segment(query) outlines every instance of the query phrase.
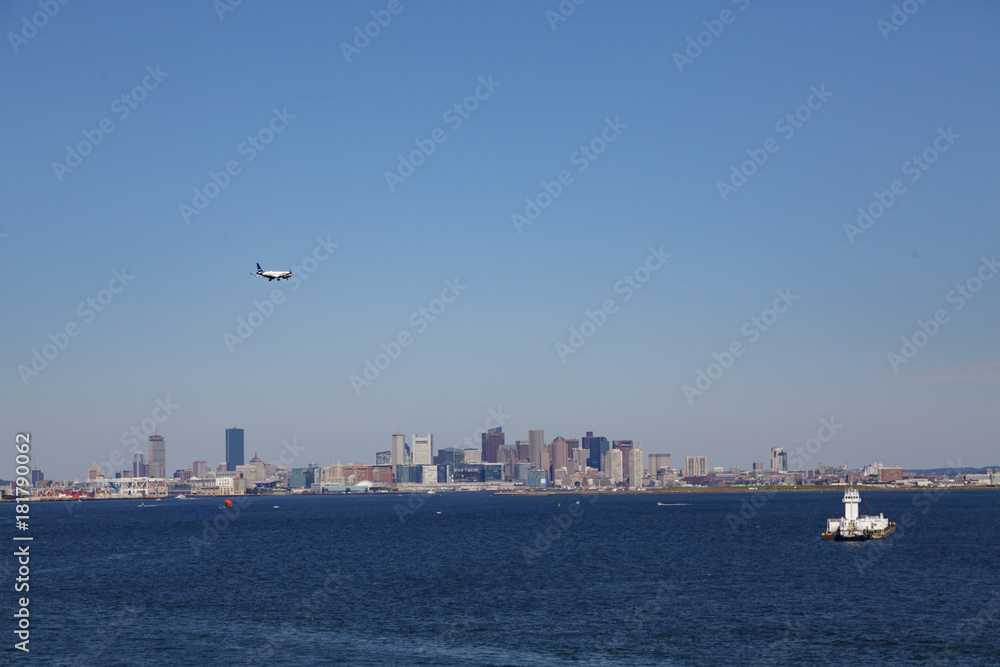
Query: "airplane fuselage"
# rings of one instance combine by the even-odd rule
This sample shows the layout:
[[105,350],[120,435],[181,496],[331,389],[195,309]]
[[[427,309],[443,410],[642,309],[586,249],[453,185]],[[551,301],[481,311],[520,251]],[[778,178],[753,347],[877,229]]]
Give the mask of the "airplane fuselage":
[[291,275],[291,271],[258,271],[255,275],[266,278],[270,281],[273,280],[289,279]]

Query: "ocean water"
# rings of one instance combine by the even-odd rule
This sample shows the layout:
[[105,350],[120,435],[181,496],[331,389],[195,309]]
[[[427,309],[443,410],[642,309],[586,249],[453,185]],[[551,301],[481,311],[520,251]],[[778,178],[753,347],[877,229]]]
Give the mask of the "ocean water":
[[[35,503],[32,510],[31,663],[66,665],[198,664],[592,665],[1000,664],[1000,490],[863,492],[872,514],[882,512],[901,527],[885,542],[838,543],[819,540],[827,517],[842,515],[842,492],[748,493],[694,493],[512,497],[484,493],[242,498],[226,511],[219,499]],[[5,589],[13,586],[15,564],[9,554],[0,560]],[[13,622],[9,612],[4,664],[13,664]],[[14,533],[12,503],[0,507],[8,537]],[[14,601],[8,593],[4,605],[12,614]]]

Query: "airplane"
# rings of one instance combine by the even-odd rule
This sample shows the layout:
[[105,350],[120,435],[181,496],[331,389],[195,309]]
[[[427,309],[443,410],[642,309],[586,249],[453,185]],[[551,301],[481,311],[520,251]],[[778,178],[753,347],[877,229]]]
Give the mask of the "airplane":
[[274,280],[289,279],[292,275],[290,271],[263,271],[259,263],[257,263],[257,271],[254,275],[267,278],[270,281]]

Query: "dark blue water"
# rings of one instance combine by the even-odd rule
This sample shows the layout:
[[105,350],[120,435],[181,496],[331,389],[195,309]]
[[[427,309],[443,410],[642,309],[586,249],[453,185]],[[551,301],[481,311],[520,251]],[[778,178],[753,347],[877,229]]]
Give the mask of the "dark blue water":
[[[35,503],[32,515],[31,660],[39,664],[397,664],[401,665],[752,664],[997,664],[1000,629],[1000,491],[872,492],[863,494],[871,509],[905,525],[885,543],[833,543],[818,539],[827,517],[843,513],[840,491],[763,494],[700,493],[586,497],[510,497],[464,494],[246,498],[224,513],[219,499],[124,501]],[[13,561],[8,555],[0,564],[5,591],[13,588]],[[13,505],[0,507],[7,537],[13,534]],[[13,659],[10,615],[2,654]],[[4,611],[14,611],[10,593]]]

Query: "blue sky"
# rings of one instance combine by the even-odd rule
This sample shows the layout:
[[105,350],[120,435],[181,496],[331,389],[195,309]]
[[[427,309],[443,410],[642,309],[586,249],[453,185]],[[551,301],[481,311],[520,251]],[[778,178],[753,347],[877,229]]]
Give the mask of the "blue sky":
[[[224,459],[224,428],[245,427],[247,450],[273,461],[286,440],[306,449],[295,462],[372,461],[394,432],[435,434],[435,449],[453,446],[502,408],[508,443],[544,428],[547,439],[596,434],[640,441],[646,453],[708,456],[710,465],[750,467],[773,447],[801,448],[827,417],[844,426],[803,464],[881,462],[912,468],[997,464],[1000,286],[990,262],[998,251],[998,6],[992,2],[925,3],[890,32],[894,3],[587,2],[553,25],[559,2],[459,3],[380,2],[244,3],[220,14],[219,3],[70,3],[44,19],[37,1],[0,6],[4,82],[0,259],[10,279],[2,289],[0,402],[8,432],[31,431],[37,465],[51,478],[83,477],[86,466],[130,451],[121,434],[154,423],[167,442],[168,470]],[[347,59],[344,46],[374,18],[392,19]],[[266,269],[291,269],[298,280],[280,286],[250,276],[258,261]],[[612,311],[589,338],[570,338],[609,299]],[[385,176],[421,145],[416,167],[389,186]],[[874,210],[893,199],[868,229],[850,231],[860,208]],[[920,347],[902,348],[940,310],[942,321]],[[515,224],[528,199],[547,205],[528,226]],[[375,357],[401,334],[412,342],[393,359]],[[736,342],[744,351],[725,368],[709,366]],[[768,313],[781,291],[794,296],[784,313]],[[369,384],[360,384],[368,360],[385,366]],[[708,45],[678,69],[690,39]],[[630,274],[646,281],[636,290],[622,288]],[[242,339],[239,318],[260,324]],[[971,280],[972,299],[951,292]],[[447,280],[462,287],[441,303]],[[732,167],[752,174],[731,183]],[[718,182],[740,184],[722,197]],[[933,164],[913,165],[926,150]],[[670,257],[649,262],[651,248]]]

